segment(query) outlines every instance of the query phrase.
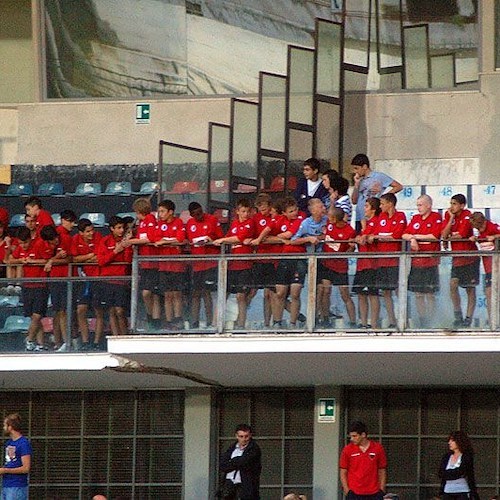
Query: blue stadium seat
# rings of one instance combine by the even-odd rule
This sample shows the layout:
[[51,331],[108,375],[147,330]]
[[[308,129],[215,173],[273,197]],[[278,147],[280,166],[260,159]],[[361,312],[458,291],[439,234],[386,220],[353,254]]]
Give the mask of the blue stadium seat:
[[60,226],[61,224],[61,217],[60,213],[53,213],[52,216],[53,221],[56,226]]
[[6,318],[4,326],[0,331],[2,333],[25,332],[27,331],[29,327],[31,322],[31,318],[22,316],[15,315],[11,315]]
[[134,212],[119,212],[121,213],[117,213],[116,215],[122,218],[128,217],[132,217],[134,220],[134,222],[137,218],[137,214]]
[[16,214],[11,217],[10,221],[9,226],[13,228],[26,226],[25,225],[25,213],[19,213],[21,214]]
[[127,181],[116,181],[114,182],[110,182],[107,186],[104,194],[111,195],[128,195],[132,194],[131,183]]
[[78,184],[75,190],[75,193],[70,193],[78,196],[93,195],[100,195],[102,192],[102,187],[100,183],[86,182]]
[[7,196],[18,196],[27,195],[29,196],[33,194],[33,188],[31,184],[27,183],[13,183],[9,185],[9,186],[6,193]]
[[138,193],[136,194],[144,195],[148,195],[153,194],[158,192],[159,188],[159,183],[154,181],[145,181],[147,182],[143,182]]
[[105,215],[104,213],[95,212],[93,213],[83,213],[80,215],[80,219],[84,218],[88,219],[92,222],[94,226],[98,228],[102,228],[106,226]]
[[44,196],[60,196],[64,194],[64,188],[62,183],[54,182],[44,183],[39,186],[37,190],[37,195]]
[[0,295],[0,308],[5,307],[5,308],[9,307],[13,308],[18,307],[20,302],[20,298],[19,295]]

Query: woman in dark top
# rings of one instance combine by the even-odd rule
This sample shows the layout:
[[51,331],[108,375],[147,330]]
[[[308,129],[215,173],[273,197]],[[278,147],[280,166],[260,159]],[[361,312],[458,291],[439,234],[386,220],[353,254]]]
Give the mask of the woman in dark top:
[[473,451],[471,443],[466,433],[462,431],[456,431],[451,433],[448,439],[449,452],[443,456],[439,472],[439,476],[441,479],[441,494],[443,500],[467,500],[465,499],[480,500],[477,492],[474,472],[473,455]]

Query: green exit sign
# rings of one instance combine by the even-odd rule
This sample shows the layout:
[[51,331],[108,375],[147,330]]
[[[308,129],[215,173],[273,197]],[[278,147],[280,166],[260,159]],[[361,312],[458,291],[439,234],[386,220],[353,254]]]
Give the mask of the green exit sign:
[[136,105],[136,109],[135,120],[136,124],[148,124],[150,123],[151,113],[151,104],[149,103],[137,103]]
[[318,422],[335,422],[336,416],[336,403],[335,398],[318,398]]

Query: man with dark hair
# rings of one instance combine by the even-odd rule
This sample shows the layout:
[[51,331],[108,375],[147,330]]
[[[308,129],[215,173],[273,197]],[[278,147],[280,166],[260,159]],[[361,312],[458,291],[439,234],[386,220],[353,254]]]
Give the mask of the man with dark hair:
[[[452,258],[452,267],[450,285],[450,294],[454,311],[454,327],[471,327],[476,302],[476,287],[479,283],[479,272],[480,258],[473,256],[457,256]],[[444,215],[443,227],[441,235],[443,239],[450,239],[452,251],[477,251],[476,243],[468,239],[474,234],[470,220],[471,212],[465,208],[467,203],[466,197],[461,193],[451,196],[450,207]],[[463,319],[459,287],[465,288],[467,295],[467,306],[465,319]]]
[[220,461],[220,470],[224,474],[222,484],[218,494],[219,498],[230,500],[260,500],[260,495],[259,491],[260,483],[260,476],[262,467],[261,462],[261,450],[257,443],[253,440],[251,427],[246,424],[239,424],[235,429],[236,441],[222,455]]
[[299,180],[297,187],[293,195],[297,203],[300,212],[304,212],[308,217],[310,214],[308,204],[309,200],[313,198],[324,200],[329,194],[322,182],[321,171],[321,164],[319,160],[315,158],[310,158],[304,161],[303,170],[304,177]]
[[32,196],[24,203],[26,214],[34,218],[36,222],[37,235],[39,235],[41,230],[44,226],[49,225],[54,226],[54,222],[50,213],[46,210],[42,208],[42,202],[40,198],[36,196]]
[[353,421],[348,428],[350,443],[343,448],[340,458],[340,479],[344,493],[349,500],[382,500],[386,489],[386,474],[387,460],[385,451],[381,444],[368,439],[366,425],[360,421]]
[[[352,195],[352,202],[356,204],[356,229],[359,233],[364,223],[364,208],[366,200],[370,197],[379,197],[387,191],[389,193],[396,193],[402,190],[403,186],[397,181],[393,179],[389,176],[381,172],[373,172],[370,167],[370,162],[368,158],[365,154],[357,154],[351,161],[351,165],[354,172],[354,189]],[[388,191],[386,190],[392,188]]]
[[2,476],[2,499],[7,500],[28,500],[28,488],[29,474],[31,467],[32,448],[29,440],[22,435],[21,430],[21,421],[20,416],[16,413],[7,415],[4,419],[3,426],[4,434],[9,437],[5,445],[5,462],[4,466],[0,468],[0,473]]

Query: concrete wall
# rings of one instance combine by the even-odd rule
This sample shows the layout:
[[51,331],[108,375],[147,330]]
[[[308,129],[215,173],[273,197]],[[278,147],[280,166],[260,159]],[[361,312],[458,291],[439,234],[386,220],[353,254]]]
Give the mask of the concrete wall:
[[207,98],[205,99],[176,99],[161,101],[137,101],[151,103],[151,124],[135,124],[135,101],[55,102],[18,106],[19,127],[17,163],[69,165],[74,164],[137,164],[154,163],[158,161],[158,143],[160,139],[206,149],[208,141],[208,121],[228,123],[230,114],[230,100],[226,98]]

